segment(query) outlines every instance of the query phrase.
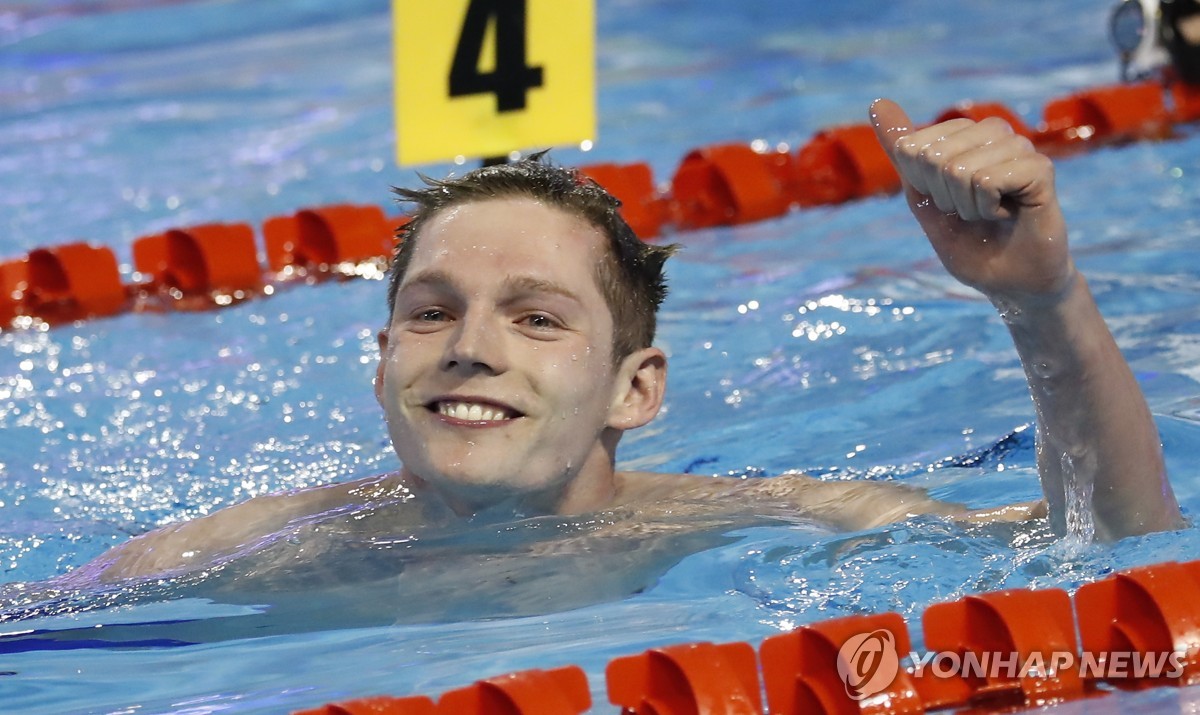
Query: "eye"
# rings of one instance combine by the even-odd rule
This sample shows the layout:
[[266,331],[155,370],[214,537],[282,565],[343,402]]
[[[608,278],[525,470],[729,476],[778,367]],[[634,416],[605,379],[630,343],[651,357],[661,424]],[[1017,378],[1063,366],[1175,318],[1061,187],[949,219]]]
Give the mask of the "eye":
[[414,308],[409,312],[405,323],[409,331],[420,333],[427,333],[437,331],[454,321],[454,315],[444,308],[427,306]]
[[552,317],[543,313],[532,313],[523,317],[519,322],[530,327],[540,330],[551,330],[562,327],[560,323]]

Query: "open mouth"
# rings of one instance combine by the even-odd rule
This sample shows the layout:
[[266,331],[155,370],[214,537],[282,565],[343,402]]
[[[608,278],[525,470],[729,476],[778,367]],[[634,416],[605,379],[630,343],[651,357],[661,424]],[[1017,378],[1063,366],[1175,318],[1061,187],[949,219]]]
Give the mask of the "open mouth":
[[427,405],[428,409],[446,417],[460,421],[475,422],[497,422],[508,421],[521,416],[521,414],[507,407],[488,403],[445,400],[439,400]]

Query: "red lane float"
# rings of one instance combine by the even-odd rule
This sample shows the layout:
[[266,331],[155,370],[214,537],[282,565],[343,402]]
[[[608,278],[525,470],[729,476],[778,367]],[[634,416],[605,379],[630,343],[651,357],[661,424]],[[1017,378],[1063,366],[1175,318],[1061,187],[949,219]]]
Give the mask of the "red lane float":
[[[253,227],[244,223],[214,223],[168,230],[132,241],[133,267],[143,282],[123,285],[115,255],[110,248],[80,242],[36,249],[21,259],[0,262],[0,329],[7,329],[18,317],[29,316],[51,324],[117,314],[125,310],[202,309],[221,307],[260,294],[268,280],[260,265]],[[395,231],[407,221],[406,217],[388,218],[379,207],[339,205],[300,210],[295,216],[268,220],[264,226],[272,267],[276,272],[288,267],[303,267],[306,271],[351,273],[365,262],[386,263],[395,245]]]
[[[1196,596],[1200,589],[1200,562],[1179,563],[1168,562],[1155,565],[1132,569],[1079,588],[1074,596],[1083,650],[1097,655],[1101,672],[1107,674],[1118,666],[1121,671],[1133,670],[1132,677],[1103,677],[1099,678],[1119,687],[1133,689],[1165,684],[1190,685],[1200,683],[1200,611]],[[1183,671],[1177,677],[1170,677],[1163,673],[1137,675],[1135,663],[1114,663],[1114,653],[1145,653],[1151,658],[1163,658],[1172,653],[1178,654]]]
[[269,268],[278,273],[290,267],[303,268],[320,272],[329,272],[343,266],[371,261],[385,261],[392,255],[397,222],[389,220],[378,206],[342,204],[301,210],[292,216],[270,218],[264,223],[263,232]]
[[[930,651],[954,653],[973,666],[948,676],[936,678],[942,695],[957,691],[958,696],[937,706],[982,702],[997,706],[1036,706],[1079,697],[1088,690],[1077,669],[1074,657],[1068,664],[1063,655],[1078,652],[1070,598],[1062,589],[1031,590],[1015,589],[966,597],[954,602],[929,606],[922,617],[926,648]],[[1007,654],[1013,661],[1005,663],[994,663],[994,654]],[[1027,663],[1033,667],[1029,672],[1021,670]]]
[[28,284],[28,263],[27,259],[0,262],[0,328],[6,327],[19,315],[23,312],[24,293]]
[[899,176],[876,137],[873,127],[866,125],[850,125],[819,132],[807,145],[800,149],[796,160],[797,182],[797,200],[801,207],[835,204],[876,195],[895,193],[900,187]]
[[622,715],[685,715],[689,713],[704,713],[714,715],[762,715],[762,704],[754,650],[749,644],[738,642],[719,645],[704,642],[668,646],[649,650],[641,654],[613,659],[605,670],[609,701],[620,707]]
[[760,152],[745,144],[722,144],[695,149],[685,155],[671,182],[673,223],[680,228],[695,229],[721,225],[742,224],[779,216],[787,212],[793,203],[788,183],[794,172],[791,166],[792,158],[786,152],[774,151]]
[[[771,715],[853,715],[877,713],[917,714],[925,711],[923,702],[910,675],[897,667],[908,656],[911,646],[908,630],[902,617],[894,612],[873,615],[844,617],[800,627],[793,631],[764,639],[760,647],[763,680]],[[842,650],[852,637],[860,640],[843,655]],[[884,665],[874,670],[863,668],[863,664]],[[897,666],[893,674],[885,669],[888,665]],[[877,673],[883,682],[875,683],[872,676]]]
[[433,701],[423,696],[399,698],[388,696],[375,696],[331,704],[327,704],[321,707],[296,712],[292,715],[437,715],[438,711]]
[[479,681],[469,686],[445,693],[438,701],[438,715],[578,715],[591,708],[591,698],[585,673],[577,665],[550,670],[529,670],[495,677]]
[[19,316],[27,312],[24,308],[24,296],[28,283],[28,262],[27,257],[22,259],[0,262],[0,329],[6,328]]
[[936,124],[953,119],[964,118],[978,122],[990,118],[999,118],[1008,123],[1016,133],[1034,140],[1040,136],[1032,129],[1014,112],[1003,104],[992,102],[965,102],[945,111],[936,117],[933,123]]
[[585,673],[575,665],[549,670],[535,669],[493,677],[444,693],[436,702],[425,696],[394,697],[376,696],[325,705],[319,708],[297,711],[293,715],[578,715],[591,707],[591,698]]
[[1044,133],[1046,141],[1069,144],[1082,141],[1124,141],[1136,139],[1162,139],[1170,132],[1170,118],[1165,105],[1162,85],[1154,81],[1089,89],[1051,102],[1044,108]]
[[116,258],[111,249],[80,242],[48,248],[36,249],[27,256],[23,273],[19,267],[5,270],[23,284],[23,290],[10,292],[10,297],[21,294],[15,305],[27,314],[52,324],[86,318],[113,315],[121,311],[127,301],[127,292],[121,282]]
[[162,234],[140,238],[134,241],[133,254],[136,271],[150,278],[149,288],[166,294],[175,300],[196,299],[221,304],[234,299],[240,300],[261,290],[264,283],[261,267],[258,262],[253,229],[246,223],[226,224],[213,223],[181,229],[172,229]]
[[644,163],[623,164],[605,163],[581,167],[580,172],[602,186],[622,202],[621,214],[638,237],[644,240],[657,237],[667,219],[668,201],[656,191],[649,165]]

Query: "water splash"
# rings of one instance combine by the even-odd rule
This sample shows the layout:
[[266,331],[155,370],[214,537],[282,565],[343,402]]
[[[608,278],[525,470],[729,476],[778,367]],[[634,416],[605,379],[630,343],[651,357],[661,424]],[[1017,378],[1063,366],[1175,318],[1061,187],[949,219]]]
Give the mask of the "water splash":
[[1085,549],[1095,541],[1095,520],[1092,508],[1094,484],[1091,474],[1081,474],[1076,468],[1070,453],[1064,452],[1060,460],[1064,490],[1067,533],[1062,543],[1064,552],[1075,554]]

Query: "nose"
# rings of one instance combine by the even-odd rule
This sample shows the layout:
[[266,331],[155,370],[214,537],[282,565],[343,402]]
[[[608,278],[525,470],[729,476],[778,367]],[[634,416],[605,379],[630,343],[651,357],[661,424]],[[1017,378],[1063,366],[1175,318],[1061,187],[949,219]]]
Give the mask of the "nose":
[[493,318],[468,311],[457,321],[446,347],[443,362],[444,369],[451,370],[481,371],[491,374],[497,374],[507,370],[507,362],[500,327]]

